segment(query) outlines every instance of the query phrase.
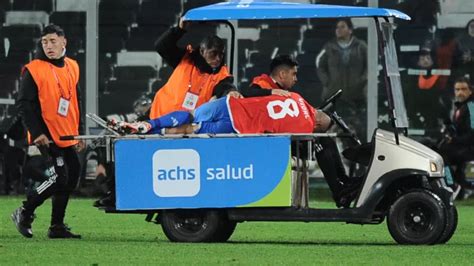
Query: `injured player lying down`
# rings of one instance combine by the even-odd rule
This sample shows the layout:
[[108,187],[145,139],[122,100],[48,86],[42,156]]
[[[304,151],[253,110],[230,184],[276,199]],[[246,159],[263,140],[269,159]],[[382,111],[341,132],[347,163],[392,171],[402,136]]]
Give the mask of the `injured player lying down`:
[[198,134],[205,133],[215,134],[222,133],[238,133],[242,134],[251,133],[302,133],[325,132],[331,123],[330,119],[323,111],[318,111],[311,106],[298,93],[291,93],[290,97],[274,95],[262,97],[245,98],[241,98],[229,96],[207,103],[197,108],[193,114],[186,111],[176,111],[163,116],[157,119],[129,124],[124,124],[127,129],[133,133],[164,134],[189,134],[194,133]]
[[[261,133],[301,133],[324,132],[330,127],[331,123],[329,116],[322,111],[315,109],[298,94],[292,92],[289,97],[273,95],[261,97],[245,98],[228,96],[202,105],[194,111],[194,115],[185,111],[179,111],[173,112],[156,119],[123,125],[129,131],[133,133],[163,134],[238,133],[242,134]],[[356,197],[359,182],[347,176],[334,140],[328,137],[318,138],[319,149],[315,149],[318,163],[331,190],[334,199],[338,207],[349,207],[351,202]]]

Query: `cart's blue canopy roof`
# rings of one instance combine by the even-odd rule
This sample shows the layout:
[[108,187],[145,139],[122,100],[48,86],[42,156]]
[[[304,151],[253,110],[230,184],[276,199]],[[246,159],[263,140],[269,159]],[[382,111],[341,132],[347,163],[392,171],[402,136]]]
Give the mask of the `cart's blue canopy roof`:
[[243,0],[239,1],[224,2],[215,4],[192,9],[185,14],[183,20],[188,21],[231,20],[247,20],[270,19],[291,19],[314,18],[328,18],[351,17],[393,17],[406,20],[410,20],[409,16],[399,11],[391,9],[364,7],[346,6],[298,3],[286,2],[274,2],[262,1]]

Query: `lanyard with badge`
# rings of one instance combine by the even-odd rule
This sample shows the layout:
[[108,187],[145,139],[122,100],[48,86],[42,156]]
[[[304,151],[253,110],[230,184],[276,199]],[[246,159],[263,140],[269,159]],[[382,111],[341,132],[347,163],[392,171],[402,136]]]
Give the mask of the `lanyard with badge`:
[[208,80],[212,76],[206,73],[202,74],[198,74],[201,76],[205,75],[205,78],[199,78],[200,82],[198,82],[197,86],[194,86],[194,91],[193,89],[192,82],[192,78],[194,70],[194,67],[191,71],[191,74],[189,80],[188,86],[188,90],[186,94],[183,102],[182,107],[188,110],[194,110],[196,107],[199,97],[199,95],[204,85]]
[[72,95],[72,86],[71,82],[72,78],[69,68],[66,62],[65,61],[65,66],[68,73],[68,94],[66,95],[61,85],[57,74],[52,65],[50,64],[51,69],[53,74],[55,78],[60,92],[60,96],[58,108],[57,113],[65,118],[67,115]]

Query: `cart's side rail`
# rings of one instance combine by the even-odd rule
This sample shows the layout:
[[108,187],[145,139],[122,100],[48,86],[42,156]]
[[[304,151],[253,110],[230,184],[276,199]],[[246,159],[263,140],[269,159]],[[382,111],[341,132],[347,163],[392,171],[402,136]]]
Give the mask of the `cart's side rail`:
[[61,136],[60,139],[63,140],[84,140],[107,139],[171,139],[194,138],[234,138],[257,137],[265,137],[288,136],[293,140],[305,140],[323,137],[333,137],[331,138],[351,137],[350,134],[342,133],[314,133],[310,134],[304,133],[297,133],[293,134],[287,133],[265,133],[263,134],[166,134],[162,135],[158,134],[136,135],[135,134],[131,135],[115,136],[117,135],[88,135],[66,136]]

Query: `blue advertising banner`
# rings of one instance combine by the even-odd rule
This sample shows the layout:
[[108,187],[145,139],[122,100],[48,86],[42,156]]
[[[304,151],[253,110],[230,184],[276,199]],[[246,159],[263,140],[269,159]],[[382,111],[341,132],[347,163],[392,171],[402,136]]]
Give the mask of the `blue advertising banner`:
[[164,139],[127,139],[117,140],[115,144],[115,158],[117,205],[117,210],[133,210],[171,208],[216,208],[246,206],[291,206],[291,174],[290,137],[272,137],[216,138]]

